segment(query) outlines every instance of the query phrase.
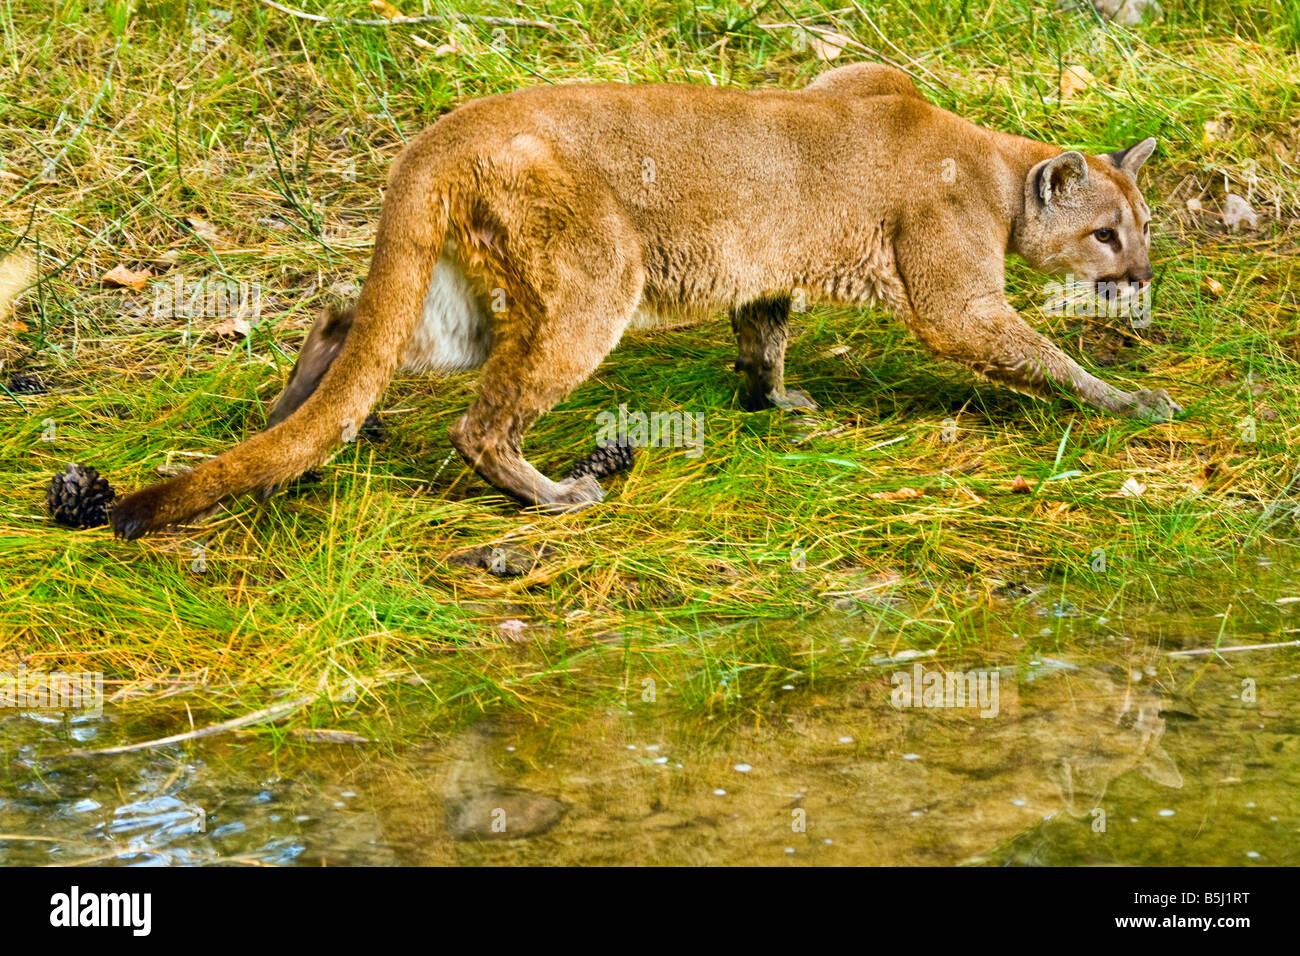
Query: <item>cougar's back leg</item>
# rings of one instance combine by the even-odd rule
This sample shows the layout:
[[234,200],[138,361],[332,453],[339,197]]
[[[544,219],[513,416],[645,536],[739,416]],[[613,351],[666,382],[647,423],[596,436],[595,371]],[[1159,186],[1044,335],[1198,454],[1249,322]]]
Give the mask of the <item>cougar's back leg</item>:
[[498,333],[497,342],[482,369],[477,398],[468,411],[449,429],[453,445],[480,476],[525,505],[540,506],[556,512],[574,510],[602,499],[602,490],[591,475],[561,482],[551,481],[523,457],[520,446],[524,433],[537,419],[584,381],[614,346],[635,310],[636,299],[623,291],[610,287],[592,290],[589,301],[565,296],[550,297],[538,317],[553,327],[530,339]]
[[815,404],[805,393],[795,390],[787,391],[784,385],[784,367],[791,299],[787,296],[752,301],[734,308],[731,313],[732,325],[738,339],[738,356],[734,368],[746,376],[745,392],[742,401],[747,410],[754,411],[770,407],[793,408],[797,407],[816,408]]
[[[491,217],[492,228],[471,224],[462,243],[469,249],[470,267],[500,306],[493,314],[492,348],[482,368],[476,402],[449,430],[452,443],[471,467],[488,482],[524,504],[558,512],[575,510],[602,499],[600,484],[591,475],[559,482],[547,478],[523,457],[520,446],[525,432],[537,419],[583,382],[616,345],[639,304],[646,280],[638,241],[608,199],[592,187],[556,195],[551,191],[535,198],[516,193],[510,207]],[[531,235],[524,224],[515,229],[510,219],[516,203],[534,202],[528,222],[546,222],[545,235]],[[490,247],[483,242],[490,232]]]

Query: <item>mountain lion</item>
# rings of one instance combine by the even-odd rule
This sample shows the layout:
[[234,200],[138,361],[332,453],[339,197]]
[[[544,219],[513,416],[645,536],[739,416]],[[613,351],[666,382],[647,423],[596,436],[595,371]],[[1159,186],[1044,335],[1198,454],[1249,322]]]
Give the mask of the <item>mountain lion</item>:
[[335,445],[351,439],[397,369],[439,373],[482,367],[478,398],[449,431],[454,447],[484,479],[524,504],[564,512],[601,500],[602,488],[591,474],[556,482],[538,472],[519,452],[524,431],[591,374],[631,325],[731,311],[748,408],[812,406],[810,398],[783,385],[790,300],[857,305],[883,301],[932,351],[1012,388],[1043,396],[1060,389],[1105,412],[1161,420],[1182,411],[1163,390],[1122,391],[1092,376],[1016,314],[1004,296],[1004,256],[1012,251],[1041,271],[1144,290],[1151,279],[1148,211],[1134,178],[1156,145],[1153,139],[1100,158],[981,128],[926,102],[903,72],[875,63],[831,69],[802,90],[737,90],[674,84],[545,86],[468,102],[413,139],[392,164],[370,268],[354,308],[325,315],[312,329],[266,431],[188,473],[122,497],[110,513],[114,532],[129,539],[196,515],[233,494],[273,490],[323,460]]

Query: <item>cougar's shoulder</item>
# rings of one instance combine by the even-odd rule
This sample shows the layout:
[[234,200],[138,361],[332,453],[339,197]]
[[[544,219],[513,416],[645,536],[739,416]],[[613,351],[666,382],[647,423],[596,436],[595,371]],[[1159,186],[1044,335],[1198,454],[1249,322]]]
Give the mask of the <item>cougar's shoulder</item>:
[[820,75],[805,88],[809,90],[829,91],[856,96],[902,95],[923,99],[910,77],[902,70],[879,63],[855,63],[836,68]]

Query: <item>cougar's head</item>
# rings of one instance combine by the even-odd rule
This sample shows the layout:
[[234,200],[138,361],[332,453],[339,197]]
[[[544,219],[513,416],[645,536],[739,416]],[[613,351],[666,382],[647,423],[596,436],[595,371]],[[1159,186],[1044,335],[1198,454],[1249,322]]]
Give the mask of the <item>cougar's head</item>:
[[1146,292],[1153,275],[1149,258],[1150,214],[1135,180],[1139,169],[1155,148],[1156,140],[1150,137],[1129,148],[1101,156],[1088,157],[1070,150],[1035,165],[1028,173],[1024,186],[1025,211],[1012,238],[1015,250],[1035,269],[1052,274],[1072,277],[1075,282],[1095,284],[1098,292],[1115,295],[1123,302]]

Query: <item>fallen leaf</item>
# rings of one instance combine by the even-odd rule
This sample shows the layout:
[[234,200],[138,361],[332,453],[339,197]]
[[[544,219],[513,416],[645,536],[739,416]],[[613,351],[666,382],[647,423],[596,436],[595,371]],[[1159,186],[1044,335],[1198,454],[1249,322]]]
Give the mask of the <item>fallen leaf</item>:
[[1143,495],[1147,489],[1147,486],[1141,483],[1135,477],[1130,477],[1121,485],[1120,493],[1125,496],[1134,497],[1139,497]]
[[138,272],[128,269],[125,265],[119,264],[103,276],[101,281],[106,284],[132,288],[141,292],[146,286],[149,279],[153,277],[151,272],[148,268]]
[[1012,494],[1028,494],[1032,492],[1032,487],[1029,483],[1023,476],[1017,475],[1013,481],[1010,489]]
[[219,336],[228,337],[246,337],[250,329],[248,322],[241,316],[233,316],[213,326],[212,331]]
[[1239,227],[1244,225],[1253,230],[1258,230],[1258,215],[1248,201],[1237,195],[1229,193],[1226,197],[1223,215],[1224,224],[1235,233]]
[[1222,284],[1212,277],[1206,276],[1203,281],[1202,286],[1205,292],[1215,298],[1221,297],[1224,293],[1224,288]]
[[404,15],[395,7],[384,0],[370,0],[369,7],[384,17],[391,20],[402,19]]
[[1191,481],[1190,486],[1195,492],[1202,492],[1214,481],[1230,476],[1230,471],[1218,463],[1212,461],[1206,463],[1202,468],[1198,476]]
[[455,32],[450,32],[448,36],[447,42],[439,45],[434,49],[434,55],[439,57],[458,53],[462,51],[458,36]]
[[198,237],[211,245],[220,244],[221,238],[216,227],[202,218],[192,216],[186,218],[186,222]]
[[527,623],[518,619],[508,619],[498,623],[498,628],[506,639],[515,642],[519,642],[524,640],[524,632],[528,627]]
[[1150,12],[1152,20],[1162,17],[1164,12],[1156,0],[1093,0],[1093,6],[1101,15],[1122,25],[1130,27],[1139,25],[1142,21],[1145,13]]
[[1186,207],[1189,212],[1195,215],[1201,214],[1203,210],[1203,205],[1199,198],[1191,198],[1186,201]]
[[1060,83],[1060,94],[1062,99],[1070,99],[1075,93],[1080,93],[1096,83],[1096,77],[1083,66],[1075,65],[1065,68],[1061,74]]
[[831,32],[810,34],[808,42],[814,54],[819,60],[826,61],[834,60],[851,41],[842,34]]
[[868,496],[873,500],[888,501],[894,501],[918,498],[923,496],[923,492],[915,488],[907,487],[903,487],[893,491],[887,491],[872,493]]

